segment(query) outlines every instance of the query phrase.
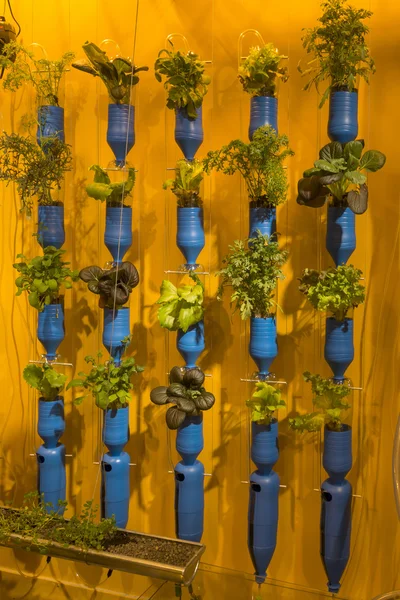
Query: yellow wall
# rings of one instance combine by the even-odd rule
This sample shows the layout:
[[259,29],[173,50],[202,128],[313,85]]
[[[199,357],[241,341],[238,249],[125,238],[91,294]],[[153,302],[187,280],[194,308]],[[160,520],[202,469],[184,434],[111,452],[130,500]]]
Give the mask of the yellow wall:
[[[327,110],[318,111],[316,92],[305,93],[296,66],[303,53],[300,28],[313,25],[319,13],[318,0],[274,2],[259,0],[201,0],[197,2],[170,0],[141,0],[139,7],[135,62],[152,66],[169,33],[185,33],[192,49],[213,64],[208,66],[213,81],[204,103],[205,140],[198,156],[236,137],[247,138],[248,102],[236,79],[239,33],[247,28],[258,28],[266,41],[272,41],[289,56],[290,82],[281,88],[279,129],[288,134],[296,154],[289,164],[290,199],[278,212],[278,229],[290,253],[285,282],[279,287],[279,302],[285,314],[279,316],[279,356],[274,366],[277,375],[287,381],[287,410],[280,425],[281,456],[276,467],[286,488],[281,492],[278,546],[269,570],[270,579],[288,589],[271,586],[263,593],[269,598],[323,598],[326,580],[319,557],[319,494],[315,491],[321,480],[319,440],[290,434],[286,420],[296,410],[311,408],[310,391],[301,378],[305,368],[328,375],[323,358],[323,319],[303,303],[295,282],[304,267],[324,267],[330,264],[324,245],[324,214],[296,205],[296,183],[303,169],[310,166],[326,139]],[[384,170],[370,178],[370,206],[366,214],[357,218],[357,248],[351,262],[363,269],[368,290],[367,303],[355,312],[356,358],[349,371],[354,386],[364,389],[353,394],[354,466],[350,477],[355,492],[352,554],[340,597],[364,600],[399,586],[400,532],[391,489],[391,449],[399,405],[399,241],[398,136],[400,5],[396,0],[354,0],[354,4],[372,9],[370,45],[378,67],[370,88],[363,84],[360,93],[360,136],[365,138],[367,147],[380,149],[388,155]],[[169,471],[164,410],[149,405],[149,389],[165,381],[165,373],[177,360],[172,333],[169,342],[157,322],[154,304],[165,269],[175,267],[180,256],[175,249],[174,199],[160,188],[179,154],[173,141],[172,114],[164,115],[164,91],[151,72],[142,76],[136,95],[136,144],[129,157],[138,171],[134,202],[134,242],[128,256],[140,270],[141,283],[131,296],[132,351],[146,368],[131,406],[131,439],[127,448],[135,465],[131,471],[130,529],[174,536],[173,477]],[[221,304],[215,300],[217,281],[213,275],[205,277],[208,296],[206,328],[207,350],[200,365],[211,375],[209,386],[218,399],[214,408],[205,418],[206,446],[202,456],[207,472],[204,544],[208,545],[204,562],[214,566],[214,576],[200,578],[204,598],[251,598],[252,582],[242,574],[253,572],[246,545],[248,485],[240,482],[248,476],[246,398],[251,389],[238,380],[249,374],[245,329],[236,316],[231,320],[228,300]],[[40,253],[32,234],[34,224],[18,214],[19,200],[12,187],[1,186],[0,299],[0,499],[20,502],[25,492],[35,487],[36,407],[36,399],[21,378],[23,366],[40,352],[35,340],[35,312],[23,297],[15,299],[13,263],[18,252]],[[74,70],[67,74],[65,89],[66,137],[74,152],[74,169],[67,177],[65,192],[67,251],[75,268],[110,259],[102,241],[104,209],[84,194],[90,164],[107,164],[112,156],[105,139],[107,100],[104,88],[86,75]],[[81,43],[111,38],[118,41],[123,54],[133,54],[136,5],[133,0],[13,0],[14,11],[23,26],[22,42],[44,44],[51,59],[70,48],[81,58]],[[41,558],[0,549],[0,598],[103,598],[150,597],[154,589],[148,580],[115,573],[96,595],[92,590],[106,577],[102,570],[54,560],[47,568]],[[79,510],[85,500],[99,497],[99,412],[88,402],[80,408],[71,407],[71,394],[66,394],[67,430],[63,440],[71,457],[67,459],[69,513]],[[247,233],[247,201],[239,179],[217,175],[204,184],[208,236],[201,262],[213,272],[218,268],[230,242]],[[84,356],[101,348],[100,314],[95,298],[79,284],[66,297],[66,338],[61,347],[63,358],[82,370]],[[14,95],[0,91],[0,128],[18,132],[20,117],[35,105],[30,89]],[[289,592],[290,588],[321,590],[313,594]],[[40,579],[32,585],[30,575],[42,573]],[[28,578],[12,576],[21,568]],[[165,588],[157,598],[170,597]]]

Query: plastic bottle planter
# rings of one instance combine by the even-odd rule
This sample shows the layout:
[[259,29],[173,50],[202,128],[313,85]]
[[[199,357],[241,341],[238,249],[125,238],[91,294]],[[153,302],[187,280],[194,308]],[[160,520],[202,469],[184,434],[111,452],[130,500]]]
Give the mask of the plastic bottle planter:
[[54,360],[57,356],[57,351],[58,347],[64,338],[64,316],[63,309],[61,304],[48,304],[50,305],[45,305],[44,310],[38,314],[38,318],[37,337],[44,347],[46,351],[46,358],[49,360]]
[[188,117],[186,108],[181,108],[176,110],[175,125],[175,140],[187,160],[193,160],[196,153],[203,141],[202,111],[202,107],[197,109],[197,119],[192,119]]
[[203,417],[199,416],[188,416],[178,430],[176,440],[176,449],[183,459],[175,466],[175,501],[176,535],[179,539],[195,542],[200,542],[203,533],[204,511],[204,465],[196,459],[204,447],[203,436]]
[[135,109],[132,105],[126,104],[109,104],[108,109],[108,119],[107,142],[115,156],[117,166],[122,168],[125,164],[126,156],[135,144],[135,138],[134,123]]
[[255,238],[259,229],[263,236],[264,235],[270,236],[276,232],[276,208],[256,207],[249,207],[249,238]]
[[321,491],[322,504],[321,509],[321,556],[328,579],[328,590],[333,593],[337,593],[340,588],[340,579],[348,562],[350,551],[351,523],[351,510],[352,488],[350,483],[345,478],[352,466],[352,432],[350,427],[344,425],[342,431],[331,431],[325,427],[325,435],[323,459],[323,466],[330,477],[322,484]]
[[196,261],[198,256],[205,245],[204,224],[204,220],[203,209],[199,207],[177,207],[177,231],[176,242],[178,247],[184,256],[186,261],[185,268],[190,270],[198,267]]
[[130,335],[130,309],[126,307],[114,311],[113,309],[105,308],[104,313],[103,344],[109,353],[114,359],[115,365],[119,365],[126,346],[123,342],[123,339]]
[[278,422],[274,419],[270,425],[262,425],[252,422],[252,434],[251,457],[258,469],[252,473],[250,480],[250,490],[248,520],[248,546],[255,571],[256,582],[260,584],[265,581],[267,569],[274,553],[276,545],[278,518],[278,501],[280,480],[278,474],[271,470],[279,458],[278,441]]
[[65,241],[64,220],[64,206],[39,206],[38,211],[38,236],[37,238],[40,245],[44,248],[48,246],[53,246],[58,249],[61,248]]
[[264,378],[270,374],[270,367],[278,352],[276,328],[276,321],[275,317],[262,318],[252,317],[250,321],[250,332],[249,353],[258,367],[259,375]]
[[350,208],[344,208],[329,206],[328,209],[327,228],[326,239],[326,248],[334,261],[336,266],[346,264],[356,247],[355,222],[355,215]]
[[64,128],[64,109],[57,106],[45,105],[38,108],[38,119],[37,138],[37,142],[41,147],[42,140],[52,137],[58,137],[63,142],[65,141]]
[[64,403],[63,398],[59,396],[53,401],[49,402],[39,398],[38,433],[44,443],[37,451],[38,471],[38,489],[39,493],[44,495],[44,502],[52,505],[46,510],[58,510],[62,514],[65,509],[58,509],[58,500],[64,501],[66,497],[65,451],[65,446],[58,441],[65,431],[64,408]]
[[125,528],[128,520],[129,510],[129,469],[130,457],[123,449],[129,439],[129,408],[111,409],[104,411],[103,436],[103,441],[109,451],[103,455],[102,464],[102,518],[109,518],[114,514],[117,527]]
[[111,254],[115,263],[119,263],[122,262],[124,256],[132,244],[132,209],[129,207],[106,207],[106,224],[104,238],[104,242]]
[[198,323],[189,327],[185,334],[180,328],[177,332],[177,349],[185,361],[187,368],[192,368],[196,366],[196,362],[205,348],[204,331],[204,321],[199,321]]
[[251,141],[255,131],[260,127],[267,125],[272,126],[277,133],[278,129],[277,120],[278,105],[278,101],[276,97],[262,96],[252,97],[250,101],[250,120],[248,134]]
[[328,130],[328,135],[331,141],[337,141],[341,143],[346,143],[355,139],[358,133],[358,93],[355,91],[351,92],[345,91],[333,91],[330,95]]
[[348,318],[343,321],[338,321],[332,317],[326,318],[326,334],[324,354],[325,359],[329,365],[333,373],[333,379],[338,382],[343,382],[346,369],[350,365],[354,358],[353,331],[353,320]]

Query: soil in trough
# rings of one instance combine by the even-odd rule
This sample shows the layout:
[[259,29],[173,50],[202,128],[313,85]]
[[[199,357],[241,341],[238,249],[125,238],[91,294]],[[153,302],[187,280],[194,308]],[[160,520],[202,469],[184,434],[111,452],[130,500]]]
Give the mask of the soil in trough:
[[158,538],[154,538],[121,531],[119,531],[107,545],[106,551],[114,554],[125,555],[133,558],[142,559],[180,567],[185,567],[199,549],[189,544],[184,544]]

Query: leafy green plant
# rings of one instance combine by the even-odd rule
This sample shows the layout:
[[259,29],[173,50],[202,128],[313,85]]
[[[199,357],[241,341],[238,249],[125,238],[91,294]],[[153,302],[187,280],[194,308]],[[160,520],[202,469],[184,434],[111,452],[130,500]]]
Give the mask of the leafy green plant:
[[60,59],[55,61],[48,60],[47,58],[36,59],[34,54],[22,45],[15,41],[13,41],[3,46],[0,58],[0,67],[4,68],[6,72],[3,82],[4,89],[14,92],[20,88],[24,83],[31,83],[36,91],[38,102],[45,105],[59,106],[59,88],[61,80],[66,71],[71,64],[75,56],[73,52],[65,52]]
[[193,280],[193,284],[183,285],[177,288],[168,280],[163,280],[160,291],[160,297],[156,302],[161,306],[158,310],[158,319],[161,326],[171,331],[175,331],[181,328],[185,333],[190,326],[195,324],[202,320],[204,315],[204,309],[203,305],[204,295],[204,287],[197,275],[191,272],[189,277]]
[[81,280],[87,283],[89,291],[100,296],[99,301],[99,307],[103,308],[118,309],[128,302],[130,294],[139,282],[139,274],[135,266],[128,261],[125,261],[109,269],[102,269],[101,267],[93,265],[85,268],[80,271],[79,276]]
[[52,194],[60,189],[66,172],[72,169],[72,157],[70,146],[55,137],[43,138],[40,147],[34,139],[13,133],[9,134],[3,132],[0,136],[0,180],[5,181],[7,186],[13,181],[17,186],[17,190],[22,203],[21,212],[25,212],[27,216],[31,216],[33,205],[33,198],[37,198],[39,206],[60,204],[57,199],[53,199]]
[[200,195],[200,185],[203,179],[203,163],[196,159],[189,161],[185,159],[181,159],[177,161],[175,172],[175,178],[166,180],[163,185],[164,190],[170,187],[172,191],[177,198],[178,207],[202,207],[202,202]]
[[130,100],[131,88],[139,82],[139,78],[137,74],[142,71],[149,71],[147,66],[138,67],[132,64],[130,59],[118,56],[113,59],[109,59],[106,53],[93,43],[87,42],[82,46],[87,58],[76,61],[71,65],[76,69],[100,78],[106,86],[111,102],[117,104],[129,104]]
[[86,356],[85,360],[87,364],[92,365],[88,374],[81,372],[78,374],[80,379],[74,379],[67,384],[67,390],[73,387],[83,388],[87,393],[74,399],[74,404],[79,405],[91,393],[97,407],[103,410],[112,409],[118,409],[127,406],[131,399],[131,392],[134,387],[131,379],[134,374],[142,372],[144,368],[136,364],[135,359],[132,357],[122,359],[120,365],[116,366],[113,359],[111,358],[103,363],[99,361],[103,355],[100,351],[97,355],[97,359],[91,356]]
[[312,269],[305,269],[300,280],[299,290],[306,296],[314,308],[320,311],[326,311],[331,312],[333,317],[338,321],[343,321],[346,317],[347,312],[352,308],[354,308],[363,303],[365,299],[365,288],[359,282],[363,273],[352,265],[341,265],[336,268],[331,267],[324,271],[319,271]]
[[218,297],[221,298],[224,288],[228,286],[234,288],[231,297],[231,303],[235,304],[234,312],[239,310],[241,318],[245,320],[252,316],[266,318],[272,314],[276,305],[275,296],[275,291],[278,279],[283,280],[284,276],[281,269],[288,257],[288,251],[280,249],[278,243],[272,237],[264,236],[258,231],[256,237],[247,239],[247,249],[243,241],[235,241],[233,245],[229,247],[230,253],[223,260],[225,267],[215,274],[222,278],[218,291]]
[[198,117],[196,110],[202,105],[203,99],[208,90],[207,88],[211,81],[210,77],[204,74],[205,64],[198,59],[198,55],[190,51],[186,54],[174,50],[173,42],[170,42],[172,50],[164,49],[159,51],[157,59],[155,63],[155,77],[160,83],[165,76],[164,86],[167,91],[167,108],[174,110],[182,108],[186,108],[187,114],[189,118],[194,120]]
[[326,145],[319,151],[319,159],[314,163],[314,167],[305,171],[298,183],[298,194],[297,203],[316,208],[323,206],[328,199],[332,206],[343,207],[349,207],[355,214],[363,214],[368,208],[368,195],[367,178],[364,172],[376,172],[384,166],[386,158],[382,152],[375,150],[366,151],[363,155],[364,140],[356,140],[344,144],[333,142]]
[[219,150],[209,152],[204,160],[204,169],[208,174],[213,169],[229,175],[239,172],[245,181],[252,206],[263,207],[274,207],[286,201],[288,187],[287,176],[283,166],[284,159],[294,154],[292,150],[288,148],[289,141],[286,135],[278,135],[271,126],[263,126],[256,130],[250,143],[246,143],[240,140],[234,140]]
[[287,67],[280,64],[289,57],[283,55],[279,55],[277,50],[271,42],[262,47],[255,47],[251,48],[249,54],[240,66],[238,77],[243,87],[244,91],[248,93],[252,96],[265,96],[276,97],[277,93],[277,84],[279,80],[286,82],[289,76]]
[[128,172],[128,176],[125,181],[112,183],[107,172],[98,165],[92,165],[89,170],[94,171],[94,180],[86,186],[86,191],[89,197],[93,198],[102,202],[106,201],[107,206],[112,207],[119,207],[124,206],[124,201],[130,197],[135,183],[135,172],[134,168],[129,168]]
[[25,367],[23,373],[23,377],[29,386],[39,391],[41,399],[45,401],[54,401],[63,391],[66,380],[66,376],[56,371],[51,365],[45,363],[42,365],[30,364]]
[[261,425],[269,425],[274,417],[274,412],[280,408],[284,408],[286,405],[285,401],[281,398],[281,394],[280,390],[265,382],[259,382],[255,384],[256,389],[251,398],[246,401],[246,406],[251,409],[251,420]]
[[59,302],[61,288],[69,289],[72,287],[72,283],[78,279],[78,271],[71,270],[68,266],[71,263],[61,260],[65,250],[57,249],[52,246],[47,246],[43,251],[44,255],[35,257],[29,261],[23,254],[18,254],[17,258],[23,259],[19,262],[12,265],[21,274],[15,281],[17,288],[16,296],[20,296],[24,292],[28,292],[28,299],[31,306],[35,308],[41,313],[44,309],[45,305],[53,304]]
[[198,416],[204,411],[211,409],[215,402],[215,398],[213,394],[206,391],[203,385],[205,377],[204,373],[197,367],[188,369],[177,367],[172,368],[169,377],[170,386],[160,386],[155,388],[151,391],[150,398],[153,403],[157,405],[161,405],[174,404],[167,410],[166,417],[166,422],[168,427],[173,430],[178,428],[184,421],[187,416]]
[[319,92],[319,84],[326,80],[329,82],[320,102],[321,108],[332,91],[355,91],[357,82],[359,76],[369,83],[369,75],[375,73],[375,64],[370,54],[365,38],[369,31],[363,21],[371,17],[373,12],[363,9],[357,9],[352,6],[347,5],[347,0],[326,0],[321,3],[323,15],[318,19],[320,23],[317,27],[306,29],[302,41],[307,53],[313,56],[304,70],[299,66],[300,73],[304,76],[311,76],[303,90],[308,90],[314,84]]
[[318,410],[304,415],[300,415],[293,418],[289,419],[289,424],[292,429],[302,432],[306,431],[311,432],[318,431],[325,425],[330,429],[334,431],[341,431],[343,427],[342,421],[343,417],[343,411],[347,410],[352,406],[344,399],[351,394],[351,388],[342,383],[337,383],[329,379],[324,379],[319,374],[313,375],[308,371],[303,374],[305,382],[311,382],[313,397],[313,404]]

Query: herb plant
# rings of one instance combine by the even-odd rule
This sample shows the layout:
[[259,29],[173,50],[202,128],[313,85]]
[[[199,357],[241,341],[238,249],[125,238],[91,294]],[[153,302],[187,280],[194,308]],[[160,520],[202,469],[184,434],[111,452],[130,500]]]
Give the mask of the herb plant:
[[113,59],[109,59],[106,53],[93,43],[87,42],[82,46],[87,58],[76,61],[72,64],[73,67],[84,72],[100,78],[106,86],[109,96],[111,102],[117,104],[129,104],[130,100],[131,88],[139,82],[139,78],[137,74],[142,71],[148,71],[148,66],[137,67],[132,64],[130,59],[117,56]]
[[24,291],[28,293],[28,299],[31,306],[35,308],[41,313],[44,309],[45,305],[53,304],[59,302],[61,288],[69,289],[72,287],[72,283],[78,279],[78,271],[71,270],[68,266],[71,263],[61,260],[65,250],[57,249],[51,245],[43,249],[43,256],[37,256],[29,261],[24,255],[18,253],[17,258],[23,259],[19,263],[15,263],[13,266],[20,274],[15,283],[17,287],[16,296],[21,295]]
[[332,142],[324,146],[320,151],[318,160],[314,162],[314,167],[305,171],[298,183],[298,196],[297,203],[315,208],[323,206],[328,199],[333,207],[349,207],[355,214],[362,214],[367,210],[368,202],[368,195],[367,178],[364,172],[376,172],[384,166],[386,158],[382,152],[375,150],[366,151],[363,155],[364,140],[358,140],[342,144],[338,142]]
[[15,183],[22,203],[21,212],[26,212],[27,216],[31,216],[33,205],[33,198],[37,198],[38,204],[42,206],[51,205],[58,205],[59,203],[52,195],[55,191],[60,190],[66,172],[72,169],[72,157],[70,147],[56,137],[43,138],[40,147],[34,139],[13,133],[9,134],[3,132],[0,136],[0,180],[5,181],[7,186],[11,181]]
[[310,302],[314,308],[320,311],[326,311],[331,312],[333,317],[338,321],[343,321],[346,317],[347,312],[352,308],[354,308],[363,303],[365,299],[365,288],[359,283],[362,275],[362,271],[351,265],[341,265],[336,268],[329,267],[326,271],[319,271],[312,269],[305,269],[300,280],[299,290],[303,293]]
[[163,49],[158,53],[158,57],[155,63],[155,77],[160,83],[165,76],[164,86],[167,91],[167,108],[174,110],[182,108],[186,108],[188,117],[193,120],[197,119],[197,114],[196,110],[202,105],[203,99],[207,92],[211,80],[210,77],[204,74],[206,64],[198,59],[198,55],[192,52],[184,54],[179,51],[174,51],[174,45],[170,42],[172,49]]
[[144,368],[136,364],[134,358],[132,357],[122,359],[120,365],[116,366],[112,357],[103,364],[100,360],[102,356],[101,351],[97,355],[97,359],[91,356],[86,356],[85,360],[87,364],[92,365],[88,374],[81,372],[78,374],[80,379],[74,379],[67,384],[67,390],[73,387],[83,388],[87,393],[74,399],[74,404],[78,405],[91,393],[97,407],[103,410],[111,409],[115,410],[127,406],[131,399],[131,392],[134,387],[131,379],[133,374],[142,372]]
[[28,83],[32,84],[36,92],[39,104],[55,106],[59,106],[59,88],[62,77],[72,62],[75,56],[73,52],[65,52],[60,59],[55,61],[51,61],[46,58],[36,59],[34,54],[16,41],[13,41],[3,46],[0,58],[0,67],[4,68],[6,72],[3,82],[4,89],[14,92],[20,88],[23,84]]
[[278,279],[283,280],[284,276],[281,269],[288,257],[288,251],[280,249],[278,243],[272,237],[264,236],[258,231],[256,237],[247,239],[247,249],[243,241],[236,241],[230,247],[230,253],[223,260],[224,268],[217,273],[222,278],[218,292],[218,297],[221,298],[224,288],[228,286],[232,287],[231,301],[235,306],[234,311],[239,310],[241,318],[245,320],[251,317],[267,318],[272,314],[276,305],[275,296],[275,291]]
[[181,368],[176,366],[172,368],[169,377],[170,386],[158,386],[151,391],[150,398],[154,404],[159,405],[174,404],[167,410],[166,417],[166,422],[168,427],[173,430],[178,428],[184,421],[187,416],[198,416],[204,411],[211,409],[215,402],[215,398],[213,394],[206,391],[203,385],[205,379],[205,375],[198,367],[187,369]]
[[275,411],[286,406],[285,401],[281,398],[281,394],[280,390],[265,382],[259,382],[255,384],[256,390],[250,399],[246,401],[246,406],[251,409],[251,420],[261,425],[268,425],[273,421]]
[[139,284],[139,274],[136,268],[132,263],[126,261],[109,269],[102,269],[101,267],[93,265],[85,268],[80,271],[79,276],[81,280],[87,283],[89,291],[100,296],[99,301],[99,308],[119,309],[128,302],[131,291]]
[[328,80],[328,86],[323,95],[320,104],[321,108],[332,91],[355,91],[358,76],[369,82],[369,75],[375,73],[375,63],[371,57],[365,38],[370,29],[362,22],[372,17],[372,12],[364,9],[357,9],[347,4],[347,0],[326,0],[321,3],[323,14],[319,20],[320,24],[316,28],[306,29],[302,41],[307,53],[313,56],[304,70],[299,67],[301,75],[311,77],[303,89],[308,90],[314,84],[318,91],[320,83]]
[[180,329],[185,333],[190,326],[195,324],[202,320],[204,315],[204,309],[203,305],[204,295],[204,287],[196,274],[192,273],[189,275],[194,283],[190,285],[183,285],[177,288],[168,280],[163,280],[160,291],[160,297],[156,302],[161,306],[158,310],[158,318],[161,326],[171,331],[175,331]]
[[56,371],[51,365],[45,363],[42,365],[30,364],[26,366],[23,372],[23,377],[29,386],[39,391],[41,400],[48,401],[54,401],[63,391],[66,380],[66,376]]
[[319,431],[325,424],[330,430],[337,431],[341,431],[343,426],[342,422],[343,416],[343,411],[347,410],[351,407],[345,399],[351,392],[350,388],[342,383],[337,383],[329,379],[324,379],[319,374],[313,375],[309,372],[304,372],[303,376],[306,381],[311,383],[313,396],[313,404],[318,410],[308,414],[302,415],[289,419],[289,424],[292,429],[302,432],[312,432]]
[[102,202],[106,201],[107,207],[120,207],[124,206],[124,201],[130,197],[135,183],[135,170],[129,167],[128,176],[125,181],[112,183],[107,172],[98,165],[92,165],[89,170],[94,171],[94,180],[86,186],[86,191],[89,197],[93,198]]
[[272,43],[268,43],[264,46],[251,48],[249,54],[240,66],[238,77],[243,87],[244,91],[248,93],[252,96],[265,96],[276,97],[277,93],[277,84],[279,80],[286,82],[289,77],[287,67],[280,64],[289,57],[283,55],[279,55],[277,50]]
[[245,181],[252,206],[269,208],[283,203],[287,198],[288,183],[283,163],[286,158],[295,154],[288,147],[289,141],[286,135],[278,135],[271,126],[263,126],[256,130],[250,143],[246,143],[240,140],[234,140],[219,150],[209,152],[204,160],[204,169],[208,174],[213,169],[229,175],[239,172]]
[[203,163],[196,159],[189,161],[185,159],[181,159],[177,161],[175,172],[175,179],[169,179],[163,183],[164,190],[170,187],[172,191],[177,198],[178,207],[202,207],[202,202],[200,195],[200,185],[203,179]]

